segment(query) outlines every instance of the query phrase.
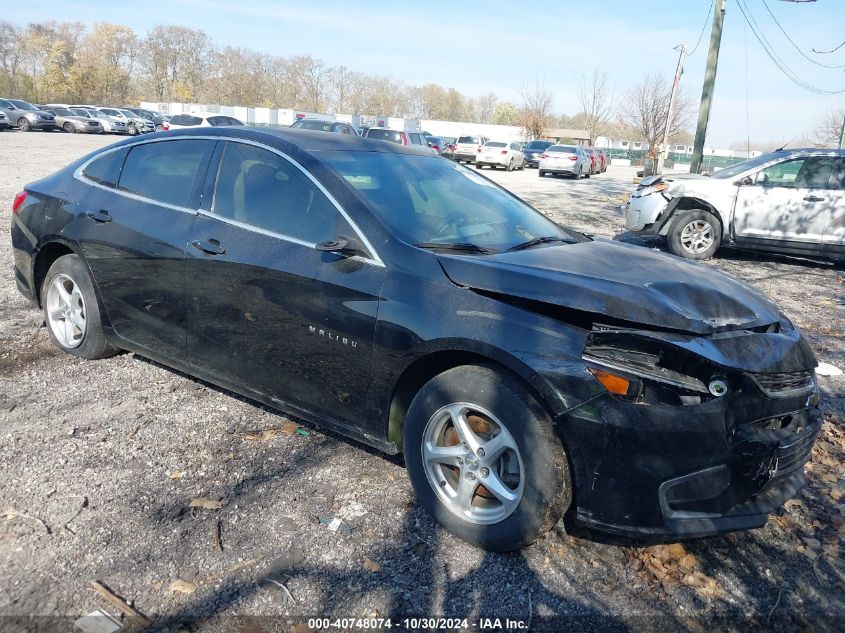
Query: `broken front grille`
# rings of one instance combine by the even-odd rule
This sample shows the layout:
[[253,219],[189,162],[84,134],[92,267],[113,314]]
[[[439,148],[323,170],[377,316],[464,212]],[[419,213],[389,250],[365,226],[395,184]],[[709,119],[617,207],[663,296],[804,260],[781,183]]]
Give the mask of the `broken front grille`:
[[775,398],[787,398],[811,392],[815,386],[814,371],[808,371],[773,373],[751,373],[750,376],[767,396]]

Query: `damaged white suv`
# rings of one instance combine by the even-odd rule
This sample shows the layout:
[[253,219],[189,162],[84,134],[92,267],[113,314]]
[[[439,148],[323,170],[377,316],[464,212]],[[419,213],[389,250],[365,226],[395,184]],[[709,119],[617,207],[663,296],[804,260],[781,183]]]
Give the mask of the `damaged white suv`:
[[708,176],[681,174],[644,178],[622,209],[628,230],[641,235],[664,236],[673,254],[697,260],[710,258],[721,245],[807,256],[824,257],[837,261],[845,261],[845,151],[824,149],[781,149],[742,162]]

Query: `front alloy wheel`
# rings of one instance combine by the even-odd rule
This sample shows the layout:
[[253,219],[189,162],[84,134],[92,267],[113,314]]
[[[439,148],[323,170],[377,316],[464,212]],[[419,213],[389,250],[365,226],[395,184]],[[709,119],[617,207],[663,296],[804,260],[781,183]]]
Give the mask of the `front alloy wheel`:
[[492,551],[506,551],[518,549],[532,542],[556,524],[571,502],[571,484],[566,454],[546,411],[518,378],[501,368],[483,365],[465,365],[452,368],[434,377],[420,389],[408,408],[403,431],[403,447],[407,470],[419,502],[450,532],[471,543]]
[[711,257],[719,247],[721,239],[721,227],[718,221],[711,213],[703,210],[697,210],[683,214],[674,221],[667,235],[667,240],[671,252],[677,255],[696,260],[702,260]]
[[424,433],[422,456],[428,482],[446,508],[461,518],[473,523],[482,524],[496,523],[508,517],[518,507],[524,488],[524,468],[516,442],[503,424],[493,414],[479,406],[467,403],[452,403],[436,411],[429,420]]

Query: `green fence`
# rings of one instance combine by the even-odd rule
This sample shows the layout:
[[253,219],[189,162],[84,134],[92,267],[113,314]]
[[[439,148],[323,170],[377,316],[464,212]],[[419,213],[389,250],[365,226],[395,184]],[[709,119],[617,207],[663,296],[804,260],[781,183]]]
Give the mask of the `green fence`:
[[[702,159],[702,169],[711,173],[715,169],[722,169],[747,159],[742,158],[715,156],[711,154],[705,153]],[[631,161],[631,165],[636,166],[642,166],[645,158],[646,150],[630,150],[613,148],[604,152],[610,154],[611,160],[615,158],[620,159],[627,159]],[[672,152],[670,151],[664,165],[670,169],[678,165],[689,165],[691,161],[691,154]]]

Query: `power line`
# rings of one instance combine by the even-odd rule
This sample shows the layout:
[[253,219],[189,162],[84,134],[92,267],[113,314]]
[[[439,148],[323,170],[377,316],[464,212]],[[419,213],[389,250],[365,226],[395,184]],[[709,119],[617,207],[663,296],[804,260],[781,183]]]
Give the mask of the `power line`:
[[830,50],[826,51],[821,51],[814,48],[812,50],[817,53],[822,54],[829,54],[835,52],[844,46],[845,46],[845,41],[843,41],[843,42],[834,48]]
[[802,57],[819,66],[826,68],[832,69],[845,68],[845,65],[828,65],[820,62],[812,58],[803,52],[799,46],[794,42],[775,16],[766,1],[767,0],[762,0],[762,3],[772,19],[789,42],[799,53]]
[[788,77],[792,82],[810,92],[818,94],[840,94],[845,93],[845,89],[832,91],[816,87],[805,81],[795,74],[777,54],[774,48],[768,41],[748,8],[744,4],[743,0],[737,0],[737,4],[746,22],[765,52],[782,73]]
[[709,22],[710,15],[713,9],[716,0],[711,0],[711,4],[707,14],[696,44],[688,54],[688,57],[692,55],[697,49],[702,40],[704,33]]

